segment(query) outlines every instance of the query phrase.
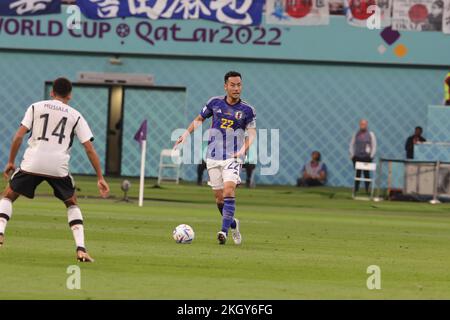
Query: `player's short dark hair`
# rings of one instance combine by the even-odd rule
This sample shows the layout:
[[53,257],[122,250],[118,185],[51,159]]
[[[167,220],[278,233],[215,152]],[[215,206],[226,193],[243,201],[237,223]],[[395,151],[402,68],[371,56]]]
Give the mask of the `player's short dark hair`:
[[68,79],[61,77],[56,79],[53,83],[53,87],[52,87],[54,94],[60,97],[65,98],[71,94],[72,90],[72,84]]
[[224,77],[224,82],[226,83],[230,77],[240,77],[242,80],[242,76],[239,72],[235,71],[230,71],[226,73]]
[[416,131],[417,130],[423,131],[423,128],[420,126],[415,127]]

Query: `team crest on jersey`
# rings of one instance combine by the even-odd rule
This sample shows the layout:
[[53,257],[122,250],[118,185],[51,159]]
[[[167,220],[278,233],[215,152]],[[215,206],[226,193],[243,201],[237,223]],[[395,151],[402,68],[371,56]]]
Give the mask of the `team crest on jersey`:
[[242,118],[243,114],[242,111],[237,111],[235,114],[235,118],[238,120]]

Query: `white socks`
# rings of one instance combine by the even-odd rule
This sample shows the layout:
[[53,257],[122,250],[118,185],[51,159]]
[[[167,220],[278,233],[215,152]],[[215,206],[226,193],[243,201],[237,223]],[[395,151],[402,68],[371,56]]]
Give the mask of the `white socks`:
[[72,231],[77,248],[78,249],[85,249],[84,236],[83,218],[82,215],[80,208],[77,206],[72,206],[68,208],[68,219],[69,225]]
[[5,198],[4,198],[0,200],[0,234],[4,234],[7,223],[11,217],[12,215],[12,203],[9,199]]
[[[77,206],[72,206],[68,208],[68,219],[69,225],[72,231],[77,248],[85,250],[84,234],[83,219],[80,208]],[[6,227],[7,223],[12,215],[12,203],[8,198],[4,198],[0,200],[0,234],[4,234]]]

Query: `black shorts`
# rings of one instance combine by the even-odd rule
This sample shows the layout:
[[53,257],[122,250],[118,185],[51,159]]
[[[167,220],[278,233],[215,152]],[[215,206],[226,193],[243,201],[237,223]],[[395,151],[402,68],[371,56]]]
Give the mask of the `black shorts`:
[[34,198],[35,194],[35,190],[39,184],[43,181],[47,181],[49,185],[53,188],[54,194],[59,200],[65,201],[71,198],[75,193],[75,183],[72,177],[69,175],[65,177],[52,177],[39,175],[17,170],[12,176],[9,182],[11,189],[15,192],[28,198]]

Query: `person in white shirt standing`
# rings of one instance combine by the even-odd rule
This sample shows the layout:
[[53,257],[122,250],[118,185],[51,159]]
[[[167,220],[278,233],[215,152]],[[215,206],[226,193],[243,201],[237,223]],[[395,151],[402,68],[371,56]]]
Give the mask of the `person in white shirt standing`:
[[[53,189],[54,195],[66,204],[69,225],[73,233],[76,245],[77,260],[83,262],[94,262],[86,250],[84,239],[83,217],[80,209],[77,204],[74,181],[69,172],[70,151],[75,137],[83,144],[86,153],[96,173],[100,195],[105,198],[109,192],[109,187],[102,174],[99,158],[92,144],[94,138],[87,122],[79,112],[67,104],[71,98],[72,86],[71,82],[64,78],[59,78],[54,81],[51,95],[53,99],[33,103],[27,110],[19,128],[13,139],[10,151],[9,159],[4,171],[4,179],[9,179],[9,183],[0,202],[0,247],[4,242],[4,236],[6,225],[12,215],[12,203],[21,195],[30,198],[34,198],[36,187],[45,180]],[[20,148],[23,138],[29,132],[28,145],[19,168],[15,168],[15,159]]]

